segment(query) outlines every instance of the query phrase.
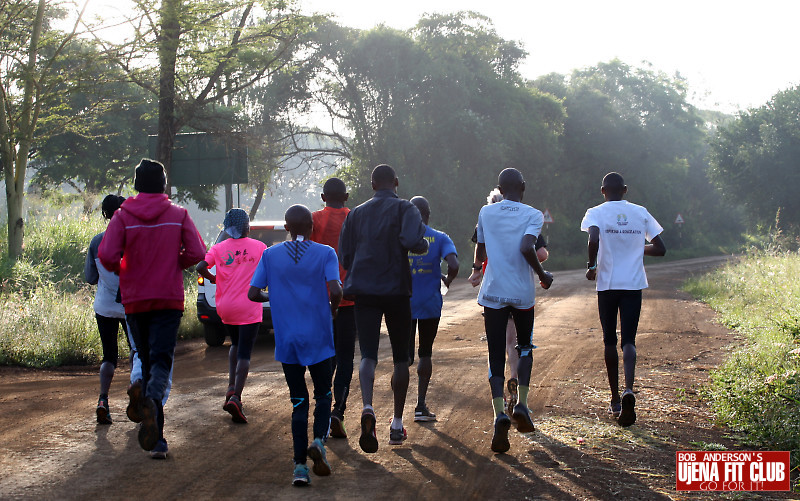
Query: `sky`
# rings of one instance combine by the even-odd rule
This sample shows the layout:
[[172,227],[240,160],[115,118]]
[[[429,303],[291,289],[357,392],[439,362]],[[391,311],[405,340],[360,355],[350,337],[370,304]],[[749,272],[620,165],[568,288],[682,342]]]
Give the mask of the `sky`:
[[517,0],[404,0],[392,2],[378,2],[366,0],[299,0],[303,10],[333,13],[340,24],[356,28],[368,29],[380,24],[403,30],[413,27],[424,13],[450,13],[462,10],[472,10],[489,17],[502,38],[521,42],[529,55],[519,69],[523,77],[532,79],[553,72],[568,74],[573,70],[617,58],[632,66],[644,66],[646,60],[655,69],[673,76],[677,71],[688,81],[690,102],[700,107],[729,113],[763,105],[777,92],[800,84],[800,67],[798,53],[797,24],[800,19],[800,0],[680,0],[664,1],[642,0]]

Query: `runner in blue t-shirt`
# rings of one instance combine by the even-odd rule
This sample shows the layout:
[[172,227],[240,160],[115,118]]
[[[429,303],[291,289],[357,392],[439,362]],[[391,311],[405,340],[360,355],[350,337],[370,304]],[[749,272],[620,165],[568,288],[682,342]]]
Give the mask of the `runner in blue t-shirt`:
[[[432,347],[438,328],[443,302],[441,291],[441,283],[448,287],[457,275],[459,267],[456,248],[449,236],[428,226],[430,211],[429,203],[424,197],[416,196],[409,201],[418,208],[426,228],[424,237],[428,242],[428,250],[422,254],[408,253],[412,276],[412,292],[411,300],[412,322],[409,346],[409,363],[413,363],[414,357],[415,331],[419,325],[419,360],[417,372],[419,378],[418,389],[418,401],[415,411],[414,421],[423,422],[436,421],[436,416],[428,410],[426,403],[426,395],[432,372]],[[444,258],[447,264],[448,270],[446,277],[441,272],[441,262]]]
[[[307,456],[312,457],[314,473],[321,476],[330,475],[331,470],[326,458],[324,443],[328,432],[331,410],[332,358],[335,354],[332,325],[342,294],[337,256],[331,247],[313,242],[309,238],[313,227],[311,211],[301,205],[294,205],[285,212],[286,228],[291,234],[293,240],[274,245],[264,251],[252,279],[248,297],[251,301],[262,302],[270,301],[275,337],[275,359],[281,362],[288,386],[293,407],[291,428],[293,438],[295,467],[293,477],[293,485],[301,486],[310,483],[306,461]],[[306,366],[313,381],[315,404],[312,445],[308,447],[308,425],[309,395],[305,380]],[[269,296],[261,290],[269,287]]]

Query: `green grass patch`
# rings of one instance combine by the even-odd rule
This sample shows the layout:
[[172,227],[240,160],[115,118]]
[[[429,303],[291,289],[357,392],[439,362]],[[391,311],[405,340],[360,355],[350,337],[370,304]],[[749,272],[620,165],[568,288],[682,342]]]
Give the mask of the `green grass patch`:
[[[76,210],[51,211],[29,215],[26,226],[23,254],[19,260],[7,259],[6,238],[0,239],[0,251],[4,257],[0,262],[0,364],[42,368],[64,365],[98,364],[102,357],[102,348],[92,305],[95,288],[84,283],[83,270],[86,255],[91,238],[105,229],[106,221],[99,215],[87,216]],[[179,329],[179,338],[185,339],[202,336],[202,327],[196,317],[196,302],[197,292],[194,273],[186,272],[185,279],[186,310]],[[127,342],[121,330],[118,342],[120,358],[128,355]]]
[[720,368],[712,373],[711,380],[706,392],[712,399],[715,412],[720,421],[744,433],[750,443],[776,450],[791,450],[794,465],[800,460],[800,280],[800,253],[773,251],[754,252],[707,275],[687,282],[685,289],[717,310],[721,322],[744,335],[744,341]]

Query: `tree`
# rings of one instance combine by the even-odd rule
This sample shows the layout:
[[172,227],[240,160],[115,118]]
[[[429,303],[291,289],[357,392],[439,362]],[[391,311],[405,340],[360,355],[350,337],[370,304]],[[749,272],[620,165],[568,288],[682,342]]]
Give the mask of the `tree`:
[[744,111],[732,122],[719,128],[710,145],[711,163],[711,178],[730,202],[746,205],[749,222],[769,227],[775,220],[776,214],[780,210],[781,224],[797,233],[800,229],[800,201],[797,196],[800,182],[800,87],[792,87],[776,94],[764,106]]
[[[0,12],[4,13],[0,21],[0,32],[2,44],[0,48],[0,141],[0,162],[3,166],[8,214],[8,251],[10,257],[16,258],[21,255],[24,237],[24,224],[23,209],[25,181],[29,161],[33,153],[32,149],[38,139],[39,125],[43,111],[55,109],[64,93],[78,85],[82,81],[78,75],[92,61],[86,61],[69,71],[73,81],[67,82],[65,74],[54,70],[63,55],[65,48],[75,38],[78,22],[70,33],[62,33],[52,29],[48,20],[63,13],[48,9],[45,0],[39,0],[36,4],[23,0],[0,0]],[[50,120],[66,127],[81,120],[83,116],[67,116],[51,113]]]

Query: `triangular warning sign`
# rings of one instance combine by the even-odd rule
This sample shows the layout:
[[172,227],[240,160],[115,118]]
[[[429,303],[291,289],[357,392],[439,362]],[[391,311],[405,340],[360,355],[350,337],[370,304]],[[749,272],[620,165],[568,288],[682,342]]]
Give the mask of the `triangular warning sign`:
[[545,209],[543,213],[544,218],[543,221],[545,223],[554,223],[553,217],[552,216],[548,209]]
[[682,224],[685,222],[680,213],[679,213],[676,218],[675,220],[675,224]]

